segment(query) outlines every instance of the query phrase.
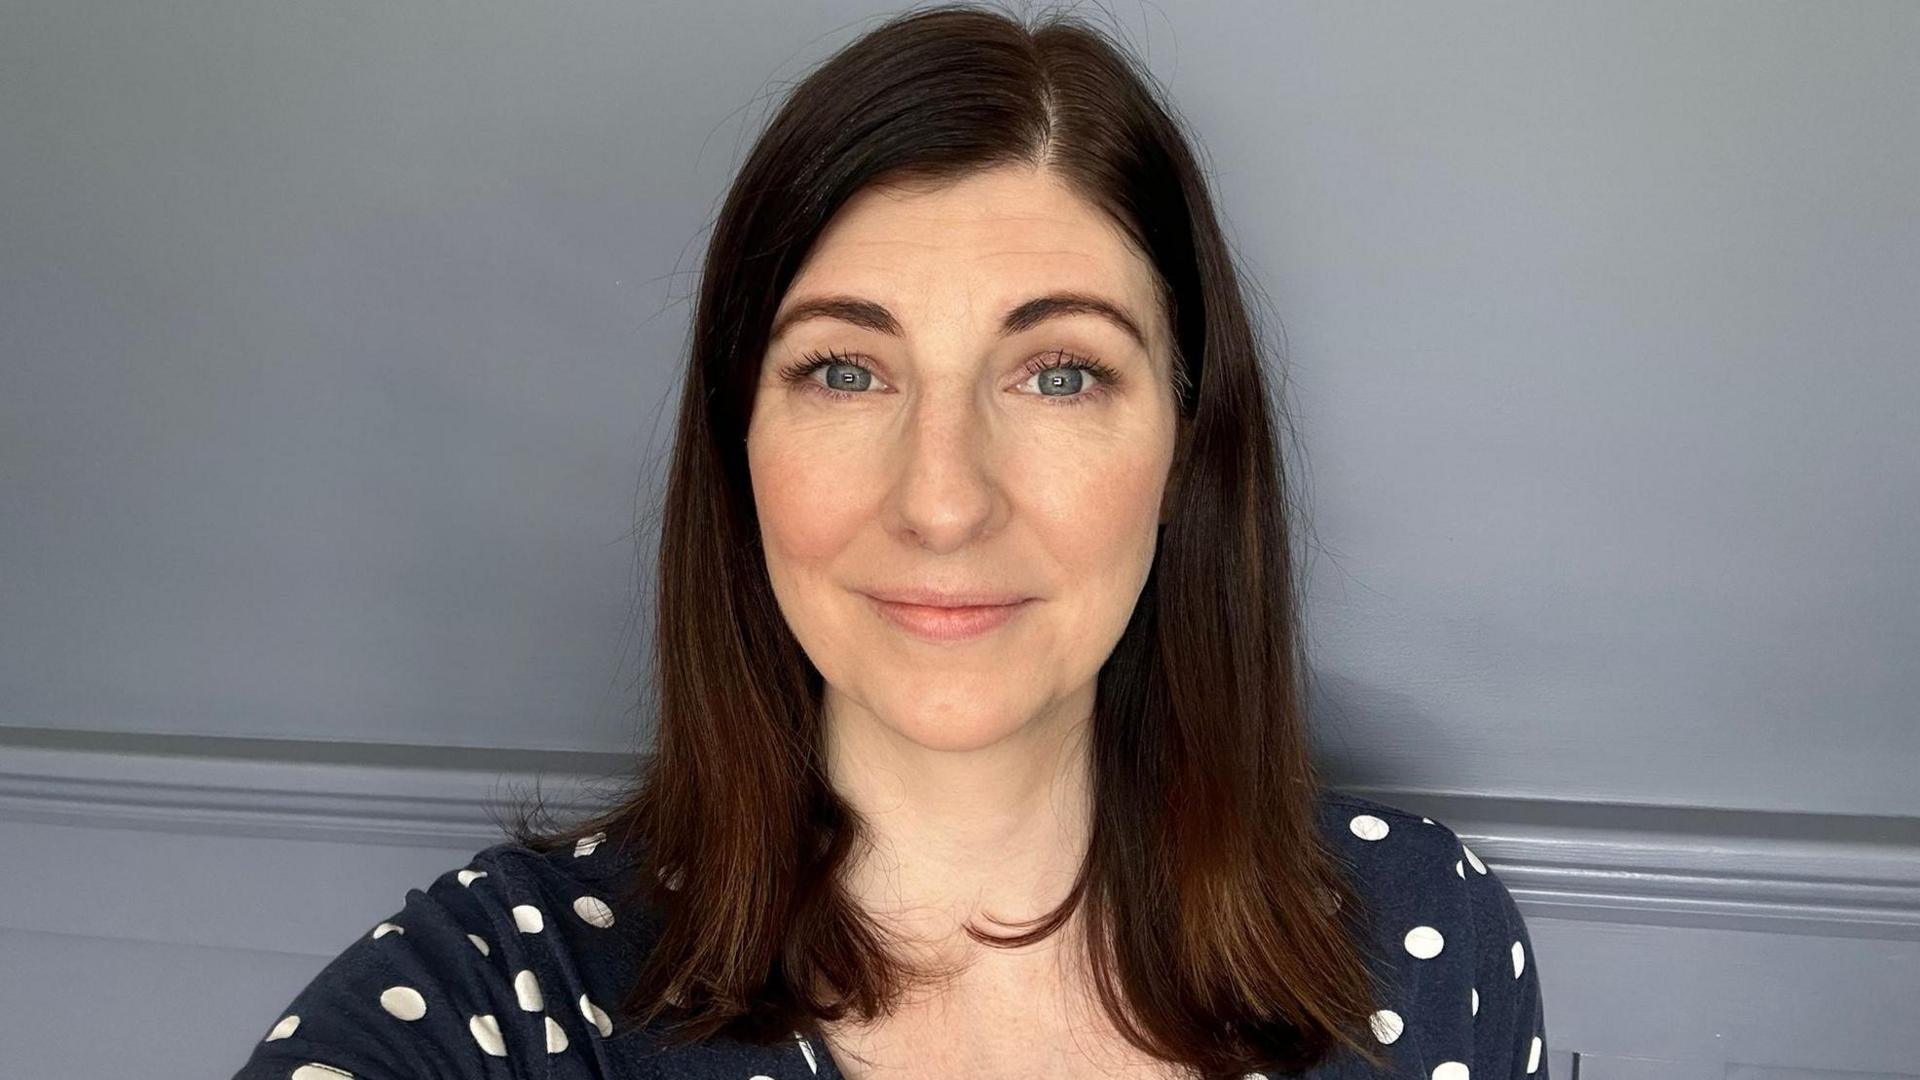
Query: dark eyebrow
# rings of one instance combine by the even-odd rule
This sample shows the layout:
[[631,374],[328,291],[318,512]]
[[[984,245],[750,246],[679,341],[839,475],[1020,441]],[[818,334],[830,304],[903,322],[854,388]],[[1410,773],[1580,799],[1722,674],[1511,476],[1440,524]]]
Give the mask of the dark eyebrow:
[[[1141,327],[1122,307],[1097,295],[1075,292],[1057,292],[1027,300],[1008,311],[1002,319],[1001,334],[1007,336],[1029,329],[1051,318],[1077,314],[1090,314],[1102,318],[1119,327],[1144,349],[1148,346]],[[829,295],[798,301],[777,318],[770,334],[770,340],[776,340],[795,324],[813,318],[834,319],[889,336],[901,336],[900,324],[889,310],[877,302],[849,295]]]

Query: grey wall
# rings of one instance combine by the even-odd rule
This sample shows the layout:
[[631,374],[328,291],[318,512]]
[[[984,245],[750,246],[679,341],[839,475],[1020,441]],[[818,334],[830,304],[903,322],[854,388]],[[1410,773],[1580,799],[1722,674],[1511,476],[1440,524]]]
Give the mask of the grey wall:
[[[503,777],[570,782],[620,768],[649,729],[629,708],[646,639],[648,530],[705,227],[747,142],[787,84],[891,4],[159,4],[13,0],[0,6],[0,859],[0,1077],[222,1074],[323,960],[491,837],[482,810]],[[1910,1005],[1920,994],[1920,423],[1920,7],[1902,0],[1819,4],[1113,4],[1205,148],[1222,210],[1286,363],[1308,486],[1317,737],[1332,779],[1453,824],[1515,889],[1537,941],[1555,1075],[1599,1078],[1920,1075]],[[109,1013],[127,1039],[85,1037]],[[190,971],[195,995],[151,993]]]

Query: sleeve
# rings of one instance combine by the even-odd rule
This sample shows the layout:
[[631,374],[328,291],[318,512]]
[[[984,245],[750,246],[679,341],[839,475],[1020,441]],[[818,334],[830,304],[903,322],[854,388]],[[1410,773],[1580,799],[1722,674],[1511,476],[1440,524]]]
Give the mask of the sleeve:
[[467,868],[443,875],[425,889],[409,889],[402,909],[348,945],[283,1010],[232,1080],[481,1080],[485,1078],[554,1078],[579,1076],[548,1056],[566,1048],[567,1035],[545,1011],[539,982],[527,957],[533,947],[521,941],[541,932],[545,918],[535,904],[506,904],[492,886],[512,868],[493,861],[482,851]]
[[1538,968],[1525,922],[1504,882],[1462,842],[1461,851],[1469,917],[1474,939],[1473,1044],[1472,1075],[1477,1080],[1548,1080],[1543,1003]]

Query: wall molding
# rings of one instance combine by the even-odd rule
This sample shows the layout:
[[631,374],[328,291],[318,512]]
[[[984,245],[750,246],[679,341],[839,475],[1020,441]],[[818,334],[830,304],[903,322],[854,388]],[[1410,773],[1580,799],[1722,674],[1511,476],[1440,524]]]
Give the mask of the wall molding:
[[[631,756],[617,753],[95,732],[0,726],[0,821],[415,846],[483,846],[501,838],[488,807],[537,791],[562,819],[599,807],[630,767]],[[1537,798],[1346,784],[1334,777],[1333,786],[1428,816],[1453,828],[1506,883],[1527,916],[1920,941],[1920,818],[1788,812]]]
[[537,790],[557,816],[570,817],[605,803],[607,794],[629,768],[630,756],[614,753],[190,735],[136,734],[0,726],[0,820],[203,835],[244,835],[315,841],[437,847],[484,846],[502,838],[487,809]]
[[1338,785],[1350,791],[1426,815],[1453,828],[1504,881],[1529,917],[1920,941],[1920,818],[1496,796],[1473,793]]

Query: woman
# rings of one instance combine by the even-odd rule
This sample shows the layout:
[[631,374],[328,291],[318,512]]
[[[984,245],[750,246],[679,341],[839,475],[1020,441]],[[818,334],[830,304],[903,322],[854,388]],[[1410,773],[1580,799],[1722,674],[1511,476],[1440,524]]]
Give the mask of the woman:
[[433,882],[333,961],[291,1004],[238,1075],[240,1080],[498,1076],[572,1078],[1399,1076],[1439,1079],[1546,1076],[1540,990],[1525,927],[1505,887],[1443,823],[1321,787],[1306,750],[1303,655],[1281,471],[1258,351],[1227,248],[1187,142],[1135,63],[1091,29],[1059,18],[1032,28],[989,10],[951,6],[900,16],[843,50],[797,87],[752,151],[729,195],[709,248],[672,464],[658,568],[657,749],[610,811],[572,828],[536,828],[522,811],[505,841]]

